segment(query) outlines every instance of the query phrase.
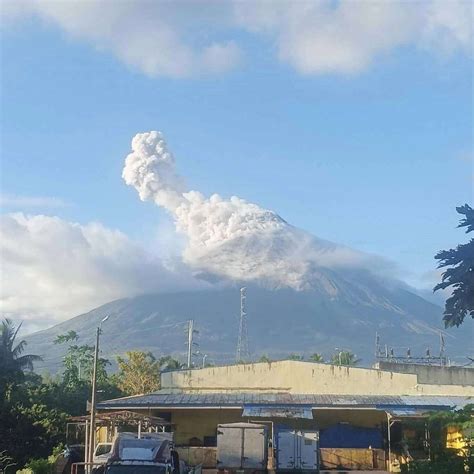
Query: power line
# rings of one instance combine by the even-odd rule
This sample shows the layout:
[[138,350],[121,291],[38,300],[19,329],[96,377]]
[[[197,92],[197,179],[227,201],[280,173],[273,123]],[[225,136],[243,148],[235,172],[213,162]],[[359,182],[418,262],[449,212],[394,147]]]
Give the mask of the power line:
[[[432,355],[430,347],[424,346],[424,355],[413,355],[412,352],[413,346],[388,346],[386,343],[383,351],[380,342],[380,337],[378,333],[376,333],[375,344],[375,356],[376,360],[386,362],[415,364],[436,365],[444,366],[447,365],[448,361],[445,350],[445,342],[443,334],[439,332],[440,346],[439,356]],[[395,349],[404,350],[405,354],[395,353]],[[421,344],[415,344],[414,347],[417,348],[421,347]]]

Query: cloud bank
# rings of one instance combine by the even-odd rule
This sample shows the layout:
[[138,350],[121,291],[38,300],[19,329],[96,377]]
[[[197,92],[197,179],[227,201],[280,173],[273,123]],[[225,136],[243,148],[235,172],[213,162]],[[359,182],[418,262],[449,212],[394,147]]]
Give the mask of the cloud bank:
[[36,16],[48,24],[58,27],[74,39],[85,41],[101,51],[110,52],[125,64],[150,76],[187,77],[192,75],[211,74],[219,74],[233,69],[241,61],[241,52],[236,42],[230,39],[210,39],[208,32],[221,33],[225,28],[227,11],[215,3],[207,6],[194,2],[177,2],[141,0],[135,1],[85,0],[60,1],[54,0],[7,0],[3,6],[5,21],[14,21],[26,16]]
[[291,65],[299,72],[305,75],[331,73],[350,74],[363,72],[379,57],[405,45],[436,53],[448,53],[459,50],[472,53],[472,5],[471,1],[441,0],[414,2],[393,1],[389,0],[367,1],[340,0],[342,1],[318,1],[289,2],[237,2],[235,8],[237,21],[243,28],[271,39],[275,45],[280,60]]
[[3,17],[6,23],[32,15],[61,29],[73,38],[88,42],[98,49],[110,52],[125,64],[150,76],[188,77],[196,75],[225,73],[239,66],[245,53],[239,42],[242,32],[252,36],[257,47],[274,49],[280,61],[307,75],[324,74],[351,74],[363,72],[380,57],[402,47],[413,47],[430,53],[443,54],[459,51],[472,54],[472,2],[468,0],[431,0],[412,2],[386,0],[372,1],[339,0],[287,1],[274,2],[267,0],[244,2],[236,0],[225,2],[193,1],[175,2],[155,2],[140,0],[125,2],[102,0],[74,0],[66,2],[43,0],[7,0],[2,3]]
[[3,315],[25,320],[26,324],[41,320],[45,323],[66,319],[118,298],[159,291],[174,291],[178,289],[196,287],[200,285],[182,268],[178,273],[169,268],[133,242],[121,232],[109,229],[98,223],[80,224],[68,222],[57,217],[38,215],[33,216],[17,213],[0,216],[0,250],[1,262],[0,309]]
[[199,192],[187,188],[182,177],[177,174],[173,155],[168,148],[162,133],[152,131],[138,134],[132,139],[132,151],[126,158],[122,176],[125,182],[136,189],[142,200],[151,200],[168,211],[174,219],[177,232],[185,236],[186,244],[182,255],[184,262],[194,269],[233,280],[262,282],[273,287],[290,287],[298,290],[311,289],[321,284],[321,268],[331,269],[345,267],[370,269],[375,272],[385,270],[388,264],[379,258],[319,239],[290,225],[276,213],[232,195],[228,200],[215,193],[208,198]]
[[1,193],[0,196],[0,206],[4,207],[20,209],[29,208],[59,208],[66,207],[67,203],[60,198],[44,196],[25,196],[13,194]]

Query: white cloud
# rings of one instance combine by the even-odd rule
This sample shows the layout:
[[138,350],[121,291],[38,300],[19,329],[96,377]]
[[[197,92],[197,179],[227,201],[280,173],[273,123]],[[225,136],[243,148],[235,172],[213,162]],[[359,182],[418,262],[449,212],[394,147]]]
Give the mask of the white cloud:
[[48,23],[58,26],[71,37],[89,42],[99,50],[110,51],[124,63],[153,77],[160,76],[183,77],[196,74],[222,73],[234,68],[240,61],[241,55],[240,49],[234,41],[227,39],[218,41],[209,39],[209,31],[219,32],[229,13],[229,9],[222,9],[213,4],[198,4],[194,2],[130,1],[95,0],[56,1],[44,0],[6,0],[3,17],[10,21],[26,15],[36,15]]
[[[279,59],[304,74],[354,74],[366,70],[380,57],[400,47],[408,46],[432,53],[472,52],[472,2],[468,0],[425,0],[417,2],[398,0],[331,0],[271,1],[267,0],[215,2],[211,1],[169,1],[55,0],[6,0],[2,3],[3,17],[7,23],[26,16],[36,16],[48,23],[59,27],[71,37],[88,42],[100,50],[109,51],[126,64],[150,76],[186,77],[203,74],[219,74],[233,69],[241,63],[243,54],[237,40],[243,31],[254,35],[256,40],[269,39],[276,49]],[[254,43],[263,48],[269,41]]]
[[54,197],[40,196],[25,196],[13,194],[2,193],[0,196],[0,206],[5,207],[21,209],[30,208],[59,208],[64,207],[67,205],[62,199]]
[[474,5],[471,0],[436,0],[427,6],[426,10],[425,19],[422,30],[421,44],[425,47],[440,50],[445,53],[449,53],[458,48],[462,48],[469,52],[473,53],[473,25]]
[[470,1],[443,0],[415,2],[384,0],[375,1],[367,0],[316,1],[281,2],[261,1],[257,4],[249,2],[237,2],[235,9],[238,23],[246,30],[272,38],[276,45],[279,58],[304,74],[335,73],[357,73],[366,69],[380,56],[398,47],[411,45],[437,52],[445,52],[459,50],[472,51],[472,5]]
[[175,272],[134,243],[121,232],[109,229],[98,223],[80,224],[68,222],[57,217],[38,215],[31,216],[19,213],[3,215],[0,220],[0,255],[2,261],[0,287],[0,310],[2,314],[29,321],[48,321],[65,319],[115,299],[150,292],[169,291],[200,286],[185,269],[181,268]]

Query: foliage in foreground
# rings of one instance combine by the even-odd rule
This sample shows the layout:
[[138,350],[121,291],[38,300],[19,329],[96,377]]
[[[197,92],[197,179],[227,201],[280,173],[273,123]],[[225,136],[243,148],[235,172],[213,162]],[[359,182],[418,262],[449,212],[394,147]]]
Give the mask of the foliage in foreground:
[[435,460],[421,460],[413,461],[406,465],[401,465],[401,473],[426,474],[466,474],[466,471],[464,467],[464,459],[453,453],[447,453],[442,455]]
[[[56,378],[42,377],[32,371],[34,362],[40,360],[38,356],[23,354],[27,343],[15,341],[19,330],[6,318],[0,327],[0,430],[0,473],[8,465],[15,465],[8,468],[16,470],[26,466],[27,471],[40,474],[50,472],[51,458],[48,458],[55,447],[66,442],[66,423],[70,416],[86,415],[86,403],[90,398],[94,348],[88,345],[80,344],[78,334],[72,331],[57,337],[55,343],[68,345],[63,361],[63,372]],[[100,357],[98,365],[98,392],[102,400],[135,394],[136,390],[151,391],[159,386],[159,376],[161,370],[178,368],[182,365],[176,360],[168,356],[156,360],[151,353],[132,352],[130,360],[120,359],[123,369],[121,373],[109,376],[106,369],[110,362]],[[134,385],[137,379],[137,374],[142,374],[141,385]]]
[[[474,319],[474,239],[471,239],[468,243],[459,245],[454,249],[441,251],[434,257],[439,261],[438,268],[447,268],[442,275],[442,281],[434,287],[434,291],[450,288],[452,289],[452,295],[446,300],[443,320],[446,327],[459,326],[464,322],[465,317],[469,315]],[[466,233],[474,231],[474,209],[466,204],[463,206],[455,208],[459,214],[464,215],[457,227],[466,227]]]
[[0,329],[0,404],[3,400],[7,400],[11,391],[14,390],[16,386],[24,381],[24,370],[33,370],[33,363],[42,359],[37,355],[23,354],[26,347],[26,341],[16,342],[16,338],[21,326],[15,327],[10,319],[7,318],[2,321]]
[[13,471],[16,464],[13,460],[13,458],[7,454],[6,450],[2,450],[1,452],[0,450],[0,473],[6,473],[12,471]]
[[[427,423],[430,433],[430,460],[421,460],[413,461],[406,465],[401,466],[402,473],[430,474],[462,474],[474,472],[474,405],[467,405],[463,409],[453,412],[435,412],[428,418]],[[461,432],[466,433],[465,438],[465,449],[459,452],[455,450],[446,448],[446,436],[448,427],[454,427]]]

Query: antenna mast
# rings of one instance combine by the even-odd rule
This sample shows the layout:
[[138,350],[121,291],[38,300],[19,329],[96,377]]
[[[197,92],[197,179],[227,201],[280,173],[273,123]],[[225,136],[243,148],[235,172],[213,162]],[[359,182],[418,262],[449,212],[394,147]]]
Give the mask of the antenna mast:
[[245,360],[249,358],[248,336],[247,329],[247,315],[245,301],[246,303],[246,288],[242,287],[240,290],[240,315],[239,330],[237,346],[236,357],[236,361],[239,362]]
[[375,339],[375,358],[379,357],[381,352],[380,345],[380,337],[378,333],[379,332],[376,332]]

